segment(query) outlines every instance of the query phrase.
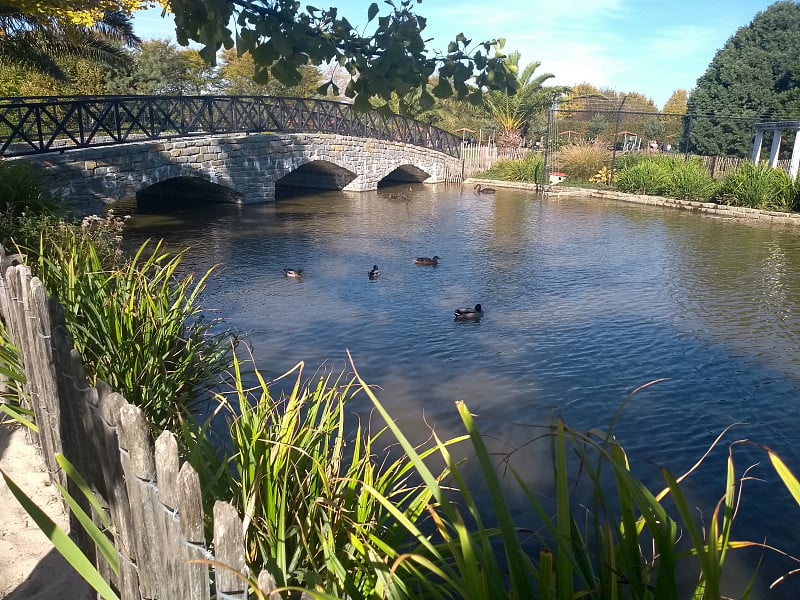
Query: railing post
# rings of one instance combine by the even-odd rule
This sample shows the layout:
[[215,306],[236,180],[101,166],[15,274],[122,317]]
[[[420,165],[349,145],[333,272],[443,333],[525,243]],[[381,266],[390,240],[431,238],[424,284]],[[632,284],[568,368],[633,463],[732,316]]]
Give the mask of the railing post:
[[122,138],[122,131],[120,113],[120,100],[115,100],[111,102],[113,102],[114,110],[113,112],[115,121],[117,138],[120,142]]

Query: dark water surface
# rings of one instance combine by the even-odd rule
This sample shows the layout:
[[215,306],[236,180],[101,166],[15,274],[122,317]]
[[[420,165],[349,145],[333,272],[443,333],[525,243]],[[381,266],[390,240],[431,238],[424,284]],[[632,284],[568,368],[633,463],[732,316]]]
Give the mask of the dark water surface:
[[[707,518],[724,491],[727,444],[743,437],[773,447],[800,475],[800,230],[715,219],[674,210],[578,198],[542,199],[524,191],[500,190],[494,198],[455,187],[414,185],[408,202],[389,200],[389,189],[360,194],[335,192],[283,199],[271,205],[198,207],[154,215],[136,215],[129,223],[128,240],[132,243],[147,237],[164,237],[171,246],[193,245],[185,264],[198,272],[220,262],[203,304],[249,335],[260,368],[275,377],[302,360],[309,375],[320,366],[336,373],[345,368],[348,349],[364,379],[380,387],[379,398],[407,430],[422,437],[424,417],[442,437],[461,433],[453,402],[464,399],[498,449],[509,450],[536,436],[556,413],[575,429],[606,428],[621,407],[615,432],[634,462],[634,471],[656,487],[660,465],[678,474],[689,468],[727,425],[741,422],[686,487]],[[800,510],[774,478],[763,451],[742,445],[733,452],[739,470],[760,461],[753,474],[766,481],[748,482],[735,537],[767,541],[800,556]],[[767,554],[755,598],[800,597],[800,577],[767,594],[764,582],[797,565]],[[533,483],[550,478],[550,465],[533,446],[517,451],[514,464]],[[486,312],[480,323],[454,323],[452,309],[481,302]],[[437,268],[414,266],[414,256],[441,256]],[[305,269],[302,282],[283,278],[283,267]],[[739,552],[728,561],[753,564],[760,554]],[[621,406],[633,389],[661,377],[667,379],[636,394]],[[382,273],[376,282],[366,276],[374,263]]]

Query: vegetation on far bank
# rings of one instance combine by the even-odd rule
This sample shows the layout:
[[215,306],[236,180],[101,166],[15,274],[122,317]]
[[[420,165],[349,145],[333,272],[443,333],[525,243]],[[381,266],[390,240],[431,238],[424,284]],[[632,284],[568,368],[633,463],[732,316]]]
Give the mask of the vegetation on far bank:
[[[800,210],[800,178],[793,180],[786,172],[763,163],[756,165],[746,162],[721,180],[712,178],[707,168],[699,157],[686,158],[679,154],[657,154],[633,153],[621,154],[616,158],[612,180],[611,153],[605,146],[598,144],[573,144],[560,148],[551,159],[550,170],[557,168],[567,174],[566,185],[614,189],[624,192],[753,208],[774,211],[788,212]],[[542,180],[543,159],[540,153],[531,153],[522,159],[499,161],[488,170],[476,177],[541,184]]]

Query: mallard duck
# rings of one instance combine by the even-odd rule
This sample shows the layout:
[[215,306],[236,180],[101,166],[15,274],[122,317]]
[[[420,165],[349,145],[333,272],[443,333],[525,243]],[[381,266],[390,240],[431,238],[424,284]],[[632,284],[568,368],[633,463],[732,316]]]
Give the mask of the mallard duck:
[[373,268],[369,271],[368,276],[370,280],[374,280],[378,278],[380,276],[380,272],[377,266],[378,265],[373,265]]
[[418,265],[427,266],[437,266],[439,258],[438,256],[433,256],[432,258],[424,257],[418,257],[414,259],[414,264]]
[[495,194],[496,190],[492,188],[486,187],[488,188],[483,188],[481,184],[476,184],[474,188],[475,193],[478,194]]
[[404,202],[410,202],[410,197],[405,193],[389,193],[387,196],[389,200]]
[[456,320],[461,320],[465,321],[472,320],[478,320],[483,317],[483,312],[481,304],[476,304],[474,308],[459,308],[455,309],[454,314]]
[[296,269],[284,268],[283,271],[285,277],[294,278],[303,278],[303,269]]

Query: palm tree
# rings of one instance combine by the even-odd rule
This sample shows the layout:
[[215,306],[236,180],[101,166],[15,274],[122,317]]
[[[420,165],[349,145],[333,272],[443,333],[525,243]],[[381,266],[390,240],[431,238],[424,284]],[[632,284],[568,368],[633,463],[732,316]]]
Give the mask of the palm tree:
[[133,28],[129,15],[119,11],[106,11],[101,21],[90,28],[72,24],[50,17],[36,16],[23,13],[18,6],[0,2],[0,61],[5,63],[41,73],[62,82],[67,80],[67,76],[59,63],[59,59],[66,57],[86,60],[111,67],[123,68],[131,64],[130,55],[123,50],[123,46],[133,47],[142,42],[133,32]]
[[[501,91],[490,91],[484,95],[485,105],[501,130],[497,138],[497,145],[501,147],[519,147],[522,143],[522,132],[525,125],[533,115],[543,111],[550,105],[554,96],[563,92],[568,88],[562,87],[544,87],[543,83],[555,76],[549,72],[534,77],[534,72],[542,65],[538,60],[527,65],[518,77],[519,87],[515,95],[509,95]],[[507,62],[517,68],[520,58],[520,52],[510,53]]]

